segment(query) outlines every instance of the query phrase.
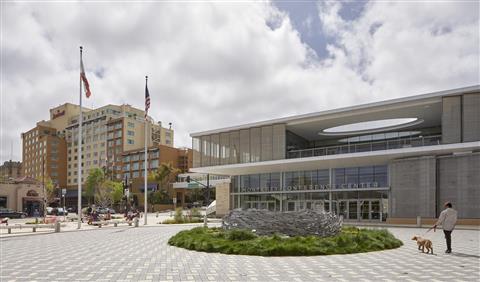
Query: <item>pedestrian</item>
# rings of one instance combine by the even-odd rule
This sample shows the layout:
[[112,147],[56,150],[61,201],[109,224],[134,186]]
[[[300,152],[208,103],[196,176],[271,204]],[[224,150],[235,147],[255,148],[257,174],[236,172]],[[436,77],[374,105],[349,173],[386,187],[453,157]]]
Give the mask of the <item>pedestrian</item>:
[[111,214],[109,210],[108,210],[106,215],[104,219],[105,220],[111,220]]
[[435,224],[433,226],[434,232],[435,232],[438,225],[441,225],[445,236],[446,241],[447,249],[444,253],[450,253],[452,252],[451,243],[451,234],[455,227],[457,220],[457,211],[452,208],[452,206],[451,202],[446,202],[444,206],[445,208],[440,214],[439,218]]

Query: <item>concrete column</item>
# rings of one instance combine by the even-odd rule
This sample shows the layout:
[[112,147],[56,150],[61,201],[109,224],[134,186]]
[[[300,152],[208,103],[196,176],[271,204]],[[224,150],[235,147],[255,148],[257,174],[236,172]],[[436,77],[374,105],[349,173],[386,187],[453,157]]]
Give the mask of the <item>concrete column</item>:
[[480,141],[480,93],[475,93],[473,94],[467,94],[463,95],[463,109],[462,113],[463,129],[463,142]]
[[442,105],[442,144],[461,143],[462,133],[462,105],[461,96],[455,96],[451,97],[444,97]]

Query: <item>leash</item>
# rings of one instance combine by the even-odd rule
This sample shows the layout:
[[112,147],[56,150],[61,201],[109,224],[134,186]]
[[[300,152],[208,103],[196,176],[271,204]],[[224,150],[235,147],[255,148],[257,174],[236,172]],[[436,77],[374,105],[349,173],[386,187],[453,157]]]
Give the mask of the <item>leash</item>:
[[424,236],[432,230],[432,228],[430,228],[421,236],[423,237]]

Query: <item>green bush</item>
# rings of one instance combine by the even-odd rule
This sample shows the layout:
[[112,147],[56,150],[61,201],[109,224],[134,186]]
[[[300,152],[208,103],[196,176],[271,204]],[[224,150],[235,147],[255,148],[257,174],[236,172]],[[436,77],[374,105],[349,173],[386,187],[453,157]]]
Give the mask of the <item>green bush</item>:
[[199,223],[204,221],[200,218],[193,218],[183,217],[178,220],[174,218],[172,219],[167,219],[163,221],[162,220],[162,224],[174,224],[191,223]]
[[226,233],[226,238],[229,240],[239,241],[246,240],[250,240],[256,238],[257,236],[253,233],[251,231],[239,229],[233,229]]
[[336,236],[323,238],[315,236],[297,237],[282,237],[276,234],[271,236],[259,236],[252,232],[247,230],[224,230],[220,228],[208,228],[199,227],[189,230],[181,231],[169,239],[169,244],[175,246],[198,251],[231,254],[270,256],[296,256],[342,254],[366,252],[397,248],[401,246],[402,242],[394,237],[391,233],[386,230],[360,229],[353,227],[343,228],[341,233]]
[[180,223],[183,222],[183,209],[179,207],[175,210],[174,219],[175,221]]
[[190,211],[190,216],[193,217],[201,218],[202,216],[198,208],[192,208]]

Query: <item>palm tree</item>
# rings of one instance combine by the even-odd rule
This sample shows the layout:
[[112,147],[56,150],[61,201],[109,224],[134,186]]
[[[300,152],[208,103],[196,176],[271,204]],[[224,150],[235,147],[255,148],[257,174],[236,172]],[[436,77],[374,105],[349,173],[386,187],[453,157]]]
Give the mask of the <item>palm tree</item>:
[[159,183],[161,188],[164,188],[165,184],[169,184],[174,176],[179,172],[179,169],[173,167],[171,163],[161,163],[155,175],[155,180]]

